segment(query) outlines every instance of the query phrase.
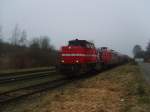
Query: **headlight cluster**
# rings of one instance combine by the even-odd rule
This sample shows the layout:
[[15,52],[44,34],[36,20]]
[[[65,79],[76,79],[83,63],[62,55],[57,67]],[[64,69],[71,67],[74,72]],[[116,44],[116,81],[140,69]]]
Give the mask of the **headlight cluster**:
[[[61,59],[61,63],[64,63],[66,61],[62,60]],[[79,63],[79,60],[74,61],[77,63]]]
[[77,61],[76,59],[76,63],[79,63],[78,59]]

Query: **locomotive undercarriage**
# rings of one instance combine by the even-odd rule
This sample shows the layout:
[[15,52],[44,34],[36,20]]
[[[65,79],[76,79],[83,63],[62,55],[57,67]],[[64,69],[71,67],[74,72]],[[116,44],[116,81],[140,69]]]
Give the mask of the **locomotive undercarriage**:
[[99,68],[101,67],[96,66],[96,63],[89,63],[87,64],[61,64],[59,69],[61,73],[64,73],[62,74],[70,76],[75,75],[79,75],[83,73],[86,73],[92,70],[96,70],[96,67]]

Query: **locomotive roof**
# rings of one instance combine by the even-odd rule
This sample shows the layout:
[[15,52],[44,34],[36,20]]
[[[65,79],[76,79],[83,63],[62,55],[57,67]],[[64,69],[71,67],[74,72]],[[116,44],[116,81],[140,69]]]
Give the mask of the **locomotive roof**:
[[70,40],[69,43],[74,42],[75,42],[86,44],[93,44],[93,43],[86,40],[80,40],[76,39],[74,40]]

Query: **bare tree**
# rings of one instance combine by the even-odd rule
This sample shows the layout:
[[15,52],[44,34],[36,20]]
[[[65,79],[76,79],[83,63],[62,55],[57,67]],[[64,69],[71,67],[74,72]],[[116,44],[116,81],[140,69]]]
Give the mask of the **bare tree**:
[[135,45],[133,49],[133,53],[135,58],[143,58],[144,56],[144,50],[141,49],[143,48],[139,45]]
[[150,42],[149,42],[146,49],[149,54],[150,54]]
[[19,45],[22,46],[26,46],[27,44],[27,33],[24,29],[21,33],[21,35],[19,39]]
[[18,26],[19,25],[16,25],[12,33],[12,36],[10,40],[11,40],[11,44],[14,45],[18,45],[19,44],[20,30]]
[[40,47],[40,39],[38,38],[34,38],[31,40],[30,47],[30,48],[35,49],[39,49]]
[[49,49],[50,45],[50,40],[48,36],[41,36],[40,39],[40,45],[41,49]]
[[2,42],[3,38],[2,26],[0,26],[0,42]]
[[145,57],[145,61],[146,61],[150,60],[150,42],[149,42],[146,48]]
[[2,26],[0,26],[0,56],[2,53],[2,49],[3,43],[2,36],[3,38],[2,33]]

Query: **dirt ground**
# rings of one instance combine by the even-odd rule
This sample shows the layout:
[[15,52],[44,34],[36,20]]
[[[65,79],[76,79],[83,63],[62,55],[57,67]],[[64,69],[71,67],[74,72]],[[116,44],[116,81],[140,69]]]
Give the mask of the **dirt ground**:
[[[140,100],[138,99],[148,94],[150,99],[150,95],[148,90],[144,88],[143,83],[142,85],[142,89],[140,88],[141,84],[138,78],[137,77],[140,73],[138,67],[135,65],[127,64],[104,72],[92,77],[82,80],[74,82],[65,86],[65,87],[42,93],[37,94],[29,97],[24,100],[19,100],[21,101],[11,103],[2,107],[1,110],[3,112],[150,112],[150,111],[147,110],[150,109],[150,104],[149,100]],[[140,92],[144,90],[144,93]]]

